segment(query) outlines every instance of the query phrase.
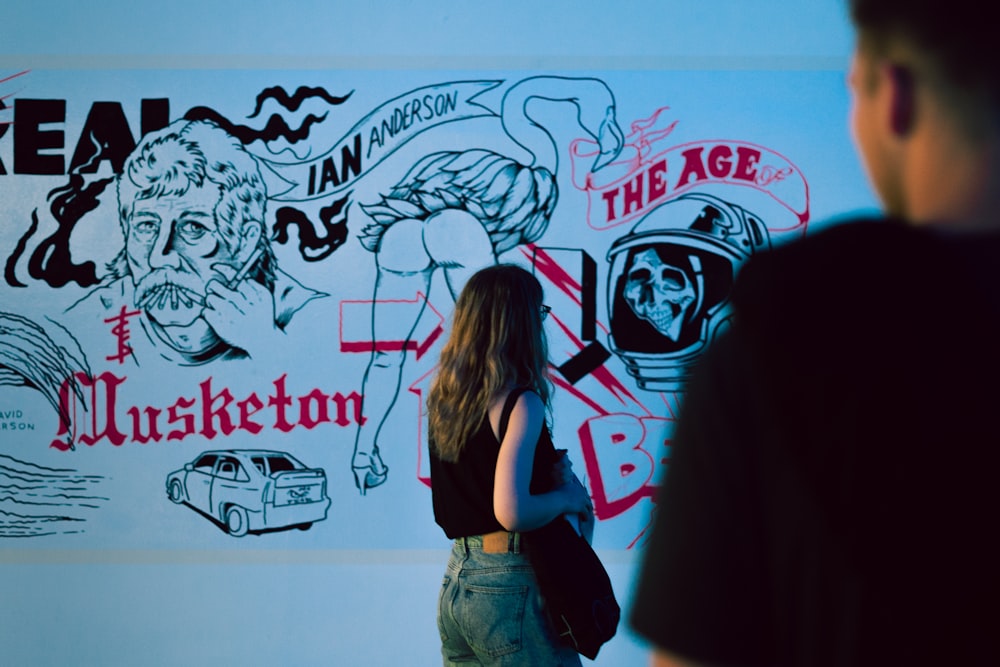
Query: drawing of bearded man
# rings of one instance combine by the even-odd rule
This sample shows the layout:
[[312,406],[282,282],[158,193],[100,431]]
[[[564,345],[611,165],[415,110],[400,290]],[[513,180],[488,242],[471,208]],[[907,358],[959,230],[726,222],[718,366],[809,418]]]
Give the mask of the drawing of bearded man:
[[[147,340],[161,357],[186,365],[205,363],[218,358],[256,357],[259,351],[276,349],[293,314],[314,297],[321,296],[279,270],[265,230],[266,190],[255,158],[245,151],[239,141],[211,122],[181,120],[146,136],[128,158],[118,179],[118,214],[126,245],[110,263],[103,284],[69,309],[73,312],[98,299],[104,312],[112,312],[123,304],[138,311]],[[135,344],[130,345],[133,356],[140,356]]]

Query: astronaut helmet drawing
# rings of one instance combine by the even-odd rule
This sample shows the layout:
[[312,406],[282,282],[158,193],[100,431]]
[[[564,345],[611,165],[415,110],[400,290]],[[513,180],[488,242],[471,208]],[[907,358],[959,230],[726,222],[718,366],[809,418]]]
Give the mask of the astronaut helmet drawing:
[[739,206],[705,193],[687,193],[662,204],[643,217],[627,234],[613,243],[609,251],[608,303],[610,323],[609,343],[612,350],[624,363],[641,388],[650,391],[677,391],[682,389],[692,365],[710,342],[726,328],[730,315],[729,300],[730,288],[739,269],[753,254],[771,246],[767,228],[754,214]]

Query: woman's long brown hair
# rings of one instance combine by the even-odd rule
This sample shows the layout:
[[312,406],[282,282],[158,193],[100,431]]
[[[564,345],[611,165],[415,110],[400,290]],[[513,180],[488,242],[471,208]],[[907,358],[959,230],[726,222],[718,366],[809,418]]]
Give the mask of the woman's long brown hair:
[[466,443],[486,417],[489,405],[494,396],[506,387],[528,387],[539,395],[547,408],[550,395],[547,373],[548,351],[542,321],[542,286],[531,273],[516,265],[502,264],[480,270],[469,279],[456,301],[451,333],[440,355],[438,372],[432,383],[427,403],[431,446],[440,458],[447,461],[457,461]]

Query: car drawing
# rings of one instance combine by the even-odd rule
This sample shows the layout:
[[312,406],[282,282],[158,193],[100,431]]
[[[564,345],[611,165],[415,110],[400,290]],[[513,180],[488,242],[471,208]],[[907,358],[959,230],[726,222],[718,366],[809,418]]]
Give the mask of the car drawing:
[[186,504],[217,521],[233,536],[241,537],[251,531],[290,527],[306,530],[315,522],[324,520],[331,502],[326,491],[326,475],[324,469],[311,469],[287,453],[267,450],[221,450],[204,452],[181,469],[170,473],[165,480],[168,498],[176,504]]

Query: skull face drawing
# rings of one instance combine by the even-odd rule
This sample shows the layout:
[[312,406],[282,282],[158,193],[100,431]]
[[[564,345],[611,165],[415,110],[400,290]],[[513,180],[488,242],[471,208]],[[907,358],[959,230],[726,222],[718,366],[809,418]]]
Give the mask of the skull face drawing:
[[663,262],[654,249],[648,248],[636,254],[631,265],[627,269],[627,276],[623,294],[626,301],[636,316],[649,322],[661,333],[676,342],[679,338],[684,319],[689,309],[696,299],[696,293],[692,283],[682,269]]
[[706,193],[690,192],[661,204],[649,212],[626,234],[615,241],[608,252],[607,304],[610,323],[608,337],[611,351],[620,358],[641,389],[652,391],[682,391],[694,365],[709,344],[729,327],[731,318],[730,290],[741,265],[757,252],[770,247],[769,231],[757,216],[742,207]]

